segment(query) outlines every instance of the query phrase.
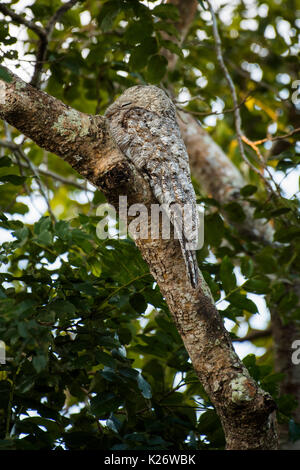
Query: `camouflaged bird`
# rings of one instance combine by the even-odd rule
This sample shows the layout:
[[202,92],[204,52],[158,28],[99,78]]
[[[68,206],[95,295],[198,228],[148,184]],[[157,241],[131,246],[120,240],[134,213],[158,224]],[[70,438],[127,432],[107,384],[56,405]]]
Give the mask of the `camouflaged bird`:
[[[108,120],[112,137],[123,154],[129,159],[148,182],[158,202],[165,207],[169,218],[173,225],[181,247],[191,285],[196,288],[199,280],[199,272],[194,248],[197,244],[199,221],[195,193],[191,181],[188,155],[176,119],[176,108],[164,91],[154,86],[135,86],[126,90],[107,110],[105,115]],[[182,224],[183,214],[189,214],[189,224]]]

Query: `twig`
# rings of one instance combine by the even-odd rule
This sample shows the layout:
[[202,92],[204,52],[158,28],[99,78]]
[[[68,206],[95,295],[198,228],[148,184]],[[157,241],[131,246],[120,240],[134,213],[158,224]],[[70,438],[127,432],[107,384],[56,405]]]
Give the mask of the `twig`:
[[242,139],[243,141],[253,149],[261,162],[264,169],[267,173],[268,173],[269,177],[275,186],[276,189],[279,196],[280,196],[280,186],[276,182],[273,177],[268,167],[266,166],[264,157],[263,156],[260,151],[260,150],[256,144],[256,142],[254,142],[249,139],[244,135],[243,134]]
[[[179,110],[193,115],[200,116],[220,115],[234,112],[236,109],[236,107],[231,108],[222,110],[223,111],[200,112],[188,110],[179,106],[176,106]],[[243,99],[238,105],[239,108],[248,100],[253,92],[253,90],[252,90],[247,93],[247,94]]]
[[62,15],[66,12],[76,4],[78,0],[71,0],[64,4],[53,14],[45,28],[45,35],[42,37],[40,37],[38,48],[36,55],[36,63],[33,75],[30,84],[35,87],[38,88],[40,85],[41,76],[43,67],[43,63],[45,62],[47,54],[47,48],[52,36],[53,31],[56,23],[58,22]]
[[18,24],[20,24],[24,25],[30,29],[34,32],[41,38],[46,36],[46,32],[45,29],[39,26],[35,23],[32,21],[28,20],[24,17],[22,15],[18,14],[5,5],[1,4],[3,5],[0,5],[0,12],[4,14],[6,16],[10,16],[11,19]]
[[264,143],[268,141],[275,141],[285,139],[299,132],[300,132],[300,128],[297,128],[295,129],[289,133],[281,135],[282,136],[267,137],[263,139],[252,142],[256,146]]
[[68,2],[63,4],[53,15],[50,19],[46,27],[46,31],[51,33],[53,30],[55,26],[55,25],[64,13],[65,13],[71,8],[79,1],[77,0],[71,0]]
[[264,330],[256,330],[251,332],[247,335],[243,337],[238,337],[233,339],[232,341],[235,342],[254,341],[253,340],[270,336],[272,333],[271,329],[268,329]]
[[241,118],[237,95],[234,83],[230,75],[224,60],[222,52],[222,46],[221,39],[219,34],[217,21],[215,13],[210,1],[211,0],[206,0],[212,17],[213,27],[213,34],[215,42],[216,51],[217,59],[227,81],[231,94],[234,106],[234,114],[236,131],[238,144],[242,158],[251,169],[262,178],[264,182],[271,192],[273,192],[273,188],[269,182],[264,176],[248,159],[245,153],[242,136],[243,136],[242,128],[241,127],[242,123]]
[[39,187],[40,191],[40,192],[44,198],[45,202],[46,202],[49,213],[53,221],[57,221],[52,211],[51,207],[50,202],[46,193],[46,191],[42,182],[40,179],[38,171],[34,164],[31,161],[26,155],[23,150],[20,146],[12,142],[12,143],[0,141],[0,145],[6,146],[12,150],[17,160],[17,162],[19,157],[24,160],[27,164],[28,168],[32,171],[36,178],[36,181]]
[[29,167],[36,177],[36,181],[39,187],[41,193],[47,205],[48,210],[51,217],[54,222],[56,221],[56,218],[52,210],[49,199],[46,193],[46,190],[40,178],[37,170],[35,166],[25,154],[21,148],[20,148],[15,152],[18,152],[22,159],[25,160],[28,166]]
[[264,159],[260,151],[255,142],[254,142],[249,139],[244,135],[242,135],[242,140],[254,150],[257,155],[259,159],[262,163],[264,166],[265,162]]
[[[35,167],[36,171],[41,175],[51,178],[64,184],[70,185],[83,191],[88,192],[92,192],[93,194],[93,191],[86,188],[85,186],[74,180],[66,178],[58,174],[47,169],[48,170],[41,169],[37,167]],[[8,148],[12,150],[16,150],[18,147],[18,145],[12,142],[0,140],[0,146],[6,148]],[[24,169],[31,169],[29,165],[20,161],[17,162],[17,163],[19,167],[23,168]]]
[[[93,191],[88,189],[83,185],[74,180],[69,179],[65,178],[58,174],[49,170],[45,170],[38,168],[36,168],[39,174],[49,177],[64,184],[70,185],[75,187],[76,188],[86,192],[92,192],[93,194]],[[26,164],[22,166],[26,167]]]
[[228,58],[223,59],[241,76],[247,78],[256,84],[262,87],[270,90],[277,94],[279,90],[274,86],[271,85],[263,80],[257,81],[252,78],[250,73],[243,69],[237,66],[238,65]]

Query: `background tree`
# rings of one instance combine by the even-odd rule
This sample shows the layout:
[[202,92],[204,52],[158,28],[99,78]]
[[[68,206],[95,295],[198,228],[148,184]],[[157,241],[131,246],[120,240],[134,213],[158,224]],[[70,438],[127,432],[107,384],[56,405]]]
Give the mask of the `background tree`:
[[[2,271],[0,337],[6,342],[8,361],[1,374],[0,393],[2,447],[17,449],[219,449],[225,447],[224,428],[228,448],[274,448],[274,434],[257,428],[268,419],[274,403],[262,391],[268,392],[276,402],[283,446],[292,446],[299,438],[299,368],[291,362],[293,340],[299,338],[299,203],[295,193],[283,191],[300,159],[297,143],[297,26],[295,2],[239,2],[235,5],[204,2],[141,2],[130,0],[50,2],[39,0],[26,7],[23,1],[0,4],[3,21],[0,28],[1,52],[4,64],[23,76],[27,69],[33,90],[1,67],[2,88],[11,92],[10,106],[0,111],[7,122],[2,125],[0,176],[1,225],[4,240],[1,251]],[[172,320],[177,304],[170,299],[170,289],[177,291],[175,298],[181,304],[187,285],[181,279],[181,262],[173,245],[139,245],[146,264],[132,240],[98,241],[96,207],[106,198],[115,199],[121,171],[125,163],[115,164],[119,154],[100,139],[106,135],[103,114],[114,98],[131,85],[152,83],[166,88],[177,104],[182,133],[188,149],[198,198],[205,206],[205,246],[198,254],[199,266],[234,342],[249,341],[266,349],[262,356],[249,355],[242,361],[254,380],[244,381],[255,390],[255,398],[245,394],[233,371],[234,355],[230,358],[230,345],[204,292],[190,294],[193,309],[198,301],[203,316],[195,317],[193,328],[197,340],[194,344],[184,329],[184,319]],[[256,331],[252,326],[259,313],[256,298],[248,294],[263,295],[273,318],[265,331]],[[43,126],[54,111],[66,115],[69,108],[39,92],[39,88],[76,110],[57,128]],[[153,255],[162,261],[167,282],[154,284],[159,276]],[[226,396],[227,370],[234,383],[231,397]],[[86,161],[80,164],[74,156],[74,150],[85,151]],[[41,218],[30,218],[33,205],[42,208]],[[86,114],[95,115],[86,133]],[[245,378],[243,366],[236,361],[236,370]],[[253,435],[257,430],[263,440],[254,444]],[[27,135],[51,152],[44,151],[23,134]],[[242,421],[250,434],[241,435]],[[143,187],[143,182],[134,180],[133,188]],[[102,188],[96,191],[83,177]],[[93,155],[105,156],[101,161],[93,161]],[[240,324],[248,331],[240,338]],[[177,260],[175,281],[173,255]],[[203,363],[216,365],[211,371]],[[93,152],[86,151],[87,139]],[[132,200],[141,198],[137,190]],[[209,348],[211,339],[219,341]]]

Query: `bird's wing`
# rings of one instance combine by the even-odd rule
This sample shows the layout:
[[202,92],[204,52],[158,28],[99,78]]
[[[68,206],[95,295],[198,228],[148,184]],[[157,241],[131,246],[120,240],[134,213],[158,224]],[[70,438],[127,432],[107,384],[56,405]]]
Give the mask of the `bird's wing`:
[[[188,155],[177,123],[174,119],[157,114],[142,108],[131,108],[125,115],[122,121],[118,126],[122,125],[122,129],[112,129],[116,141],[122,151],[147,178],[157,200],[163,204],[175,230],[181,246],[187,269],[192,285],[196,286],[198,282],[198,267],[194,250],[189,247],[197,245],[198,229],[199,222],[195,194],[191,181],[189,168]],[[189,222],[183,225],[184,209],[189,212]]]

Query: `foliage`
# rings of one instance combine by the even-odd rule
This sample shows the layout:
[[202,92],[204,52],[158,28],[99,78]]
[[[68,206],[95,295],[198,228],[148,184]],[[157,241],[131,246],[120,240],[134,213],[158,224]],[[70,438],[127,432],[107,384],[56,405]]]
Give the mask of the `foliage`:
[[[1,248],[0,337],[6,343],[8,362],[0,371],[0,448],[7,449],[223,449],[224,436],[217,416],[194,372],[180,337],[170,318],[166,304],[133,243],[129,240],[99,240],[96,235],[96,206],[104,200],[100,192],[64,184],[50,175],[40,174],[39,179],[47,191],[40,197],[37,177],[12,150],[2,149],[0,161],[0,185],[1,227],[4,241]],[[81,1],[62,16],[49,44],[45,64],[43,89],[73,107],[84,112],[102,114],[115,97],[128,87],[140,83],[151,83],[173,89],[173,94],[188,98],[185,109],[195,114],[244,175],[248,182],[235,202],[223,207],[232,223],[224,222],[218,202],[204,194],[196,182],[197,199],[205,205],[205,246],[198,253],[199,264],[217,303],[225,296],[227,304],[219,313],[233,322],[232,339],[237,337],[240,323],[246,324],[251,334],[253,318],[259,314],[253,294],[264,296],[269,308],[279,311],[283,322],[299,324],[300,311],[298,298],[291,289],[300,267],[300,245],[299,202],[296,196],[288,197],[279,189],[269,195],[260,177],[246,166],[238,151],[232,111],[209,117],[212,110],[231,110],[232,103],[227,83],[217,65],[209,15],[204,1],[199,3],[199,11],[182,48],[176,43],[178,10],[172,5],[134,0]],[[237,89],[245,134],[254,141],[275,133],[284,134],[296,127],[297,109],[290,99],[293,81],[297,79],[295,0],[259,2],[253,11],[243,1],[231,8],[231,21],[221,25],[224,56]],[[263,337],[252,344],[266,348],[263,356],[248,355],[244,361],[251,374],[277,400],[279,420],[287,422],[295,405],[294,397],[279,395],[279,385],[282,377],[274,372],[271,339]],[[28,37],[20,47],[16,32],[7,21],[0,24],[1,58],[8,64],[14,63],[20,74],[38,45],[35,33],[27,29]],[[286,177],[300,162],[294,135],[260,148],[269,168],[276,177]],[[275,230],[275,243],[268,246],[241,235],[236,227],[246,217],[241,204],[242,199],[254,208],[256,219],[271,220]],[[22,146],[24,153],[36,167],[44,168],[84,185],[78,175],[56,156],[45,152],[26,139]],[[60,1],[38,0],[26,8],[26,15],[44,26],[60,5]],[[42,217],[33,219],[31,197],[34,205],[45,207],[44,199],[48,196],[56,221],[44,208]],[[163,47],[179,56],[175,69],[168,72]],[[1,125],[1,138],[21,142],[17,130]],[[255,166],[260,168],[256,153],[247,146],[247,156]],[[299,424],[289,421],[292,438],[299,435]],[[0,67],[0,78],[9,81],[4,69]],[[226,4],[218,13],[221,19],[228,8]],[[15,0],[6,4],[14,8],[20,3]]]

